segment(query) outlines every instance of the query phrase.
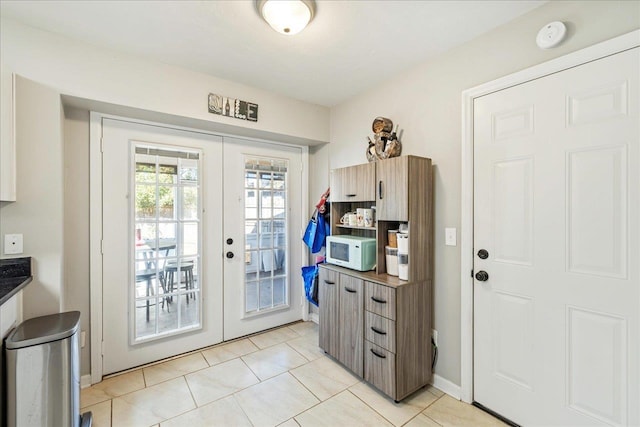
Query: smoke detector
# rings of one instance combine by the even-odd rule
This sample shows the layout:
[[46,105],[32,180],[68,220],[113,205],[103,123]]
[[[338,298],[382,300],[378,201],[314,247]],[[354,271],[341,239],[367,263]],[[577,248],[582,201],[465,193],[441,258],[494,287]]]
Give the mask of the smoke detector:
[[548,49],[553,48],[557,46],[565,39],[566,33],[566,27],[563,22],[556,21],[545,25],[538,33],[536,38],[536,42],[538,46],[542,49]]

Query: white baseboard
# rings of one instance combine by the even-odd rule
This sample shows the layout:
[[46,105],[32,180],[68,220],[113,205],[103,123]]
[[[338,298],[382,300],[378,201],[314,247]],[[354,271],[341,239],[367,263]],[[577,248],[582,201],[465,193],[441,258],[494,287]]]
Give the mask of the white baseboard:
[[92,385],[91,379],[91,375],[89,374],[87,375],[85,375],[81,376],[80,386],[82,390],[83,389],[89,387]]
[[433,375],[432,385],[436,388],[440,389],[442,391],[460,401],[461,393],[461,388],[457,385],[446,379],[436,374]]
[[319,317],[318,313],[309,313],[309,321],[311,321],[317,324],[319,324]]

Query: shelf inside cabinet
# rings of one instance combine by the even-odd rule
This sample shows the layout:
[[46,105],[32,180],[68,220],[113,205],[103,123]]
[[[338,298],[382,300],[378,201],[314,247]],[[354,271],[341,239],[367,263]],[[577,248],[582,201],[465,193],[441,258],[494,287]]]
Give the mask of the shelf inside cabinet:
[[335,226],[339,228],[352,229],[365,230],[369,230],[373,231],[377,230],[377,227],[375,226],[371,227],[361,226],[353,226],[342,224],[336,224]]

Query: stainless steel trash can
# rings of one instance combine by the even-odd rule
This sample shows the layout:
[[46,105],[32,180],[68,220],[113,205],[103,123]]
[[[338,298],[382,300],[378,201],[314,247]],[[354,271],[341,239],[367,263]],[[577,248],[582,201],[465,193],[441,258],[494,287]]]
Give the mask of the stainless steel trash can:
[[29,319],[19,325],[6,339],[7,381],[7,423],[8,427],[21,426],[65,426],[78,427],[81,423],[79,396],[80,392],[79,356],[78,335],[80,312],[72,311]]

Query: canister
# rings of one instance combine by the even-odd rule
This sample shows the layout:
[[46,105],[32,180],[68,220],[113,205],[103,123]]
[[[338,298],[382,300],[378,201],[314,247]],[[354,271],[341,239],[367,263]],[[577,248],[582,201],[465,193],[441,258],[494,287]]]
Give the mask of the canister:
[[398,230],[388,230],[388,246],[389,246],[393,248],[397,248],[397,236]]
[[408,253],[409,243],[409,235],[404,233],[398,233],[396,234],[397,242],[398,253],[406,254]]
[[389,246],[385,246],[386,261],[386,265],[387,275],[398,276],[398,249]]
[[408,280],[409,255],[408,254],[404,254],[398,253],[398,277],[403,280]]

